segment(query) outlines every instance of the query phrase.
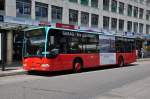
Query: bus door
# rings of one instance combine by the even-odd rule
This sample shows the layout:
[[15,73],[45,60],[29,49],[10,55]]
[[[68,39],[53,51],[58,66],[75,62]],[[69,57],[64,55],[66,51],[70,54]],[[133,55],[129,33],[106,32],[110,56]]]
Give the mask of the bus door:
[[99,57],[100,55],[100,65],[109,65],[112,64],[110,65],[116,64],[116,60],[115,45],[115,37],[113,36],[103,35],[99,35],[99,39],[100,49]]
[[[71,56],[72,55],[68,54],[69,44],[68,46],[69,42],[69,36],[68,36],[70,32],[62,31],[64,30],[51,29],[49,32],[49,38],[48,47],[49,45],[48,50],[52,51],[51,50],[55,49],[59,51],[59,53],[55,58],[51,59],[54,67],[54,70],[67,70],[73,68],[71,67],[72,65]],[[67,35],[64,35],[65,34]]]
[[125,59],[124,58],[125,64],[128,64],[134,62],[136,58],[135,48],[135,44],[134,39],[129,38],[125,38],[124,43],[124,47],[123,45],[125,53],[124,57]]
[[96,34],[92,35],[94,34],[85,34],[85,37],[82,38],[86,41],[83,43],[83,48],[85,51],[84,50],[85,55],[84,53],[84,59],[87,60],[89,60],[84,62],[87,68],[88,67],[94,67],[99,65],[99,35],[94,35]]

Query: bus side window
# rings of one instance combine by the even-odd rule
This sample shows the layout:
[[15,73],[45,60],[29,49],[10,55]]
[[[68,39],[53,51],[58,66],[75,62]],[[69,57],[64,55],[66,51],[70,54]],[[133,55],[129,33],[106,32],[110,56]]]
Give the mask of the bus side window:
[[72,50],[76,50],[80,48],[79,47],[77,43],[73,42],[71,44],[71,48]]
[[66,54],[67,52],[67,45],[65,43],[61,43],[60,46],[60,52]]
[[67,38],[65,37],[61,37],[59,41],[58,39],[59,43],[58,41],[59,48],[61,53],[67,53]]

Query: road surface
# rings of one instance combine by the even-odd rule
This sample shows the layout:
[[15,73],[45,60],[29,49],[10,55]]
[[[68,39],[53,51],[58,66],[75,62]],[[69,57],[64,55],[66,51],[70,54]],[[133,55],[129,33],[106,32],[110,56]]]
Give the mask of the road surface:
[[87,71],[81,73],[73,74],[62,74],[54,76],[55,75],[47,75],[41,76],[37,74],[33,75],[18,75],[14,76],[2,77],[0,79],[0,99],[150,99],[150,62],[148,61],[144,61],[140,62],[137,62],[132,65],[119,68],[102,68],[97,70]]

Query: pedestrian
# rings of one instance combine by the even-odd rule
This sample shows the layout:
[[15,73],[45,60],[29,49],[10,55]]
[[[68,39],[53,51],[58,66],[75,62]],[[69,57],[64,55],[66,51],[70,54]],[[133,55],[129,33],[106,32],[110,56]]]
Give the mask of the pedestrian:
[[141,58],[145,57],[144,56],[144,48],[141,48]]
[[136,58],[138,58],[139,53],[137,48],[136,50]]

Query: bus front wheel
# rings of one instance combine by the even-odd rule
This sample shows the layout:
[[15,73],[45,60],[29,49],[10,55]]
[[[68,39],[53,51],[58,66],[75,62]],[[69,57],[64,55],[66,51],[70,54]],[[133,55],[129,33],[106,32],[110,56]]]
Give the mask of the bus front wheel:
[[35,72],[31,71],[27,71],[28,76],[29,75],[31,75]]
[[82,68],[82,62],[79,60],[75,60],[73,64],[73,72],[77,73],[81,72]]

